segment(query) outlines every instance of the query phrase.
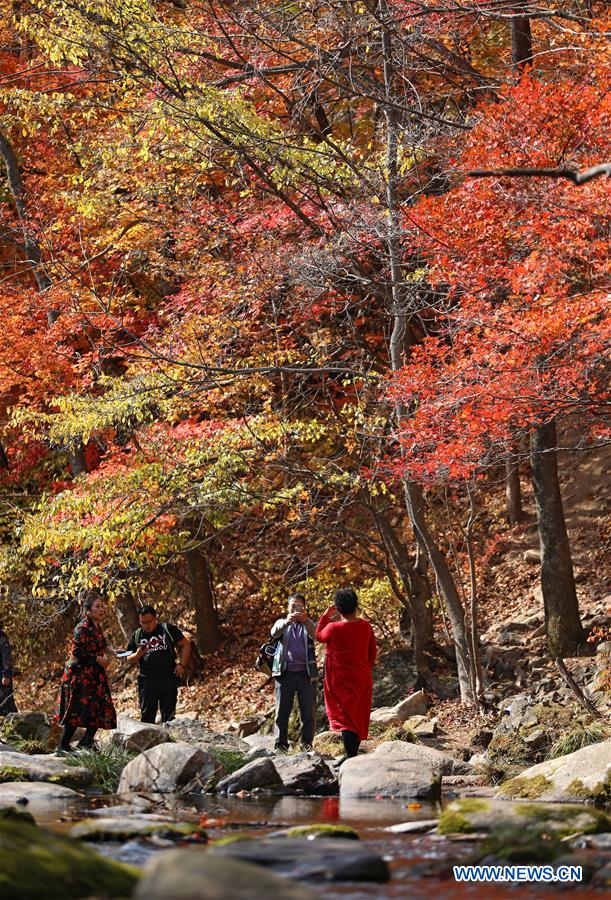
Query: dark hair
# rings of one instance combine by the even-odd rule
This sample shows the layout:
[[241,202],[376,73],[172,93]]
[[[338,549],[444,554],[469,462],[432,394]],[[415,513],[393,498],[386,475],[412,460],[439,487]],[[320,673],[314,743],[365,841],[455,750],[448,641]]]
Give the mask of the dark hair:
[[294,601],[298,601],[306,605],[306,599],[303,593],[297,592],[298,593],[291,594],[288,599],[288,602]]
[[82,606],[83,608],[83,612],[88,612],[92,607],[95,602],[99,600],[104,600],[104,598],[98,594],[90,594],[83,602]]
[[335,599],[335,605],[340,614],[349,615],[356,611],[358,604],[358,600],[356,592],[350,588],[336,590]]
[[142,606],[138,608],[138,616],[141,617],[145,615],[152,615],[156,617],[157,615],[155,608],[152,605],[148,604]]

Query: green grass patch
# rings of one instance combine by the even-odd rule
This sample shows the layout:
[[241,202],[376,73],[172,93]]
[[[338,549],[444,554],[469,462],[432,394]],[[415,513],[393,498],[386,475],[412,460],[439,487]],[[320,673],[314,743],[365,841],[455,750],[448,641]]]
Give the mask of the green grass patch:
[[101,750],[83,748],[75,751],[64,758],[65,765],[77,767],[84,767],[93,773],[95,781],[105,793],[113,793],[117,790],[121,774],[126,765],[137,756],[137,752],[127,750],[117,745],[110,744]]
[[559,758],[577,751],[587,746],[601,742],[611,737],[611,729],[603,723],[595,722],[580,722],[556,740],[551,747],[548,755],[549,759]]

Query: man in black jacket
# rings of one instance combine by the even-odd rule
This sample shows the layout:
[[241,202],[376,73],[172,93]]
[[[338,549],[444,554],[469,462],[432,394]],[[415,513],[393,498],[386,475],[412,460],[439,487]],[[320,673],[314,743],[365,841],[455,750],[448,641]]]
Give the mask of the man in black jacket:
[[162,723],[174,718],[177,700],[178,682],[185,674],[185,666],[189,658],[190,644],[178,627],[172,624],[160,624],[154,607],[147,605],[138,609],[140,626],[132,635],[127,649],[132,651],[126,661],[139,663],[138,694],[141,711],[141,721],[155,724],[158,707],[160,711]]

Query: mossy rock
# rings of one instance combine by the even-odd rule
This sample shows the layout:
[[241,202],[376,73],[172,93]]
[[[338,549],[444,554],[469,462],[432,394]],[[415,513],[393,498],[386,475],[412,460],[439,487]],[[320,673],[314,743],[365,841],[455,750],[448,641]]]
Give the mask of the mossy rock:
[[590,802],[603,807],[611,807],[611,774],[604,781],[599,783],[593,787],[586,786],[581,779],[575,779],[567,786],[567,793],[579,800]]
[[523,824],[517,823],[503,823],[495,828],[482,844],[480,859],[487,859],[492,858],[511,864],[543,864],[551,862],[566,852],[566,845],[557,837],[550,835],[545,825],[537,823],[525,828]]
[[284,832],[284,836],[291,838],[298,837],[305,837],[310,839],[325,838],[335,838],[355,840],[359,840],[360,838],[357,832],[352,828],[346,825],[328,824],[321,823],[302,826],[296,826]]
[[500,786],[498,793],[502,798],[513,799],[519,798],[526,799],[539,799],[547,790],[553,786],[553,782],[543,775],[537,775],[532,777],[527,777],[519,776],[514,778]]
[[251,835],[240,832],[220,838],[212,842],[209,846],[216,847],[220,847],[243,841],[248,841],[256,839]]
[[0,767],[0,783],[15,782],[26,782],[30,780],[28,774],[25,770],[12,766]]
[[464,798],[462,799],[453,801],[445,808],[440,817],[437,828],[438,833],[446,835],[458,833],[471,833],[477,829],[469,818],[469,814],[486,813],[490,810],[490,802],[479,798]]
[[77,900],[84,897],[129,897],[138,880],[139,872],[135,869],[100,856],[92,850],[78,842],[39,828],[20,813],[16,819],[13,815],[0,817],[0,896],[18,900],[37,900],[41,897],[48,897],[54,900]]
[[579,804],[553,804],[520,802],[513,807],[515,812],[519,815],[544,826],[557,837],[566,837],[574,833],[587,834],[607,833],[611,831],[611,818],[602,811],[593,807],[585,807]]
[[195,834],[203,834],[202,830],[197,824],[159,821],[152,820],[145,817],[134,816],[123,818],[92,818],[81,821],[70,830],[70,837],[90,842],[120,842],[142,837],[148,837],[154,835],[170,840],[176,840]]

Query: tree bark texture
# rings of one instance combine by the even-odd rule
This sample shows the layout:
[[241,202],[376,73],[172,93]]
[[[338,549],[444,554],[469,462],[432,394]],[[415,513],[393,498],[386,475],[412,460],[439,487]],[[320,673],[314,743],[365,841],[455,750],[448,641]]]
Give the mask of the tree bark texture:
[[506,499],[507,519],[511,525],[519,524],[524,518],[522,503],[520,477],[519,468],[516,451],[513,451],[508,455],[505,462],[506,468],[506,479],[505,483],[506,491]]
[[523,16],[517,15],[512,18],[511,23],[512,51],[512,66],[514,71],[518,72],[528,63],[532,61],[532,36],[530,20],[529,16]]
[[535,429],[531,436],[531,463],[541,551],[541,582],[547,638],[550,654],[554,657],[565,657],[575,653],[583,639],[583,631],[579,614],[570,548],[564,515],[558,473],[556,448],[557,444],[556,424],[552,421]]
[[127,591],[118,596],[115,602],[115,611],[117,620],[120,628],[127,642],[132,634],[139,626],[138,614],[136,604],[131,593]]
[[220,644],[221,636],[218,617],[215,605],[211,574],[207,557],[200,547],[186,552],[188,575],[191,588],[191,598],[195,614],[196,634],[196,644],[201,654],[214,652]]

